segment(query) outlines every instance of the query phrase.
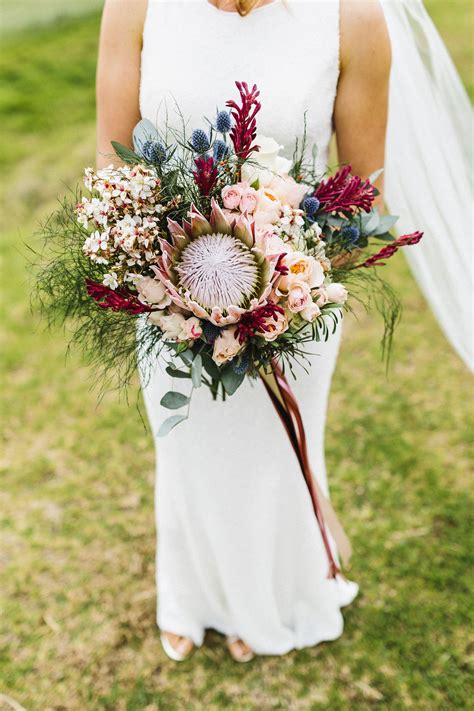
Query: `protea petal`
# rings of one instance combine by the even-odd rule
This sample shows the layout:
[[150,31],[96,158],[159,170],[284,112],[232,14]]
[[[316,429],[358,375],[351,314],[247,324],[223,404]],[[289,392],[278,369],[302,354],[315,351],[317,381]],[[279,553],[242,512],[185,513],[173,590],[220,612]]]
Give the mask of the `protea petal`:
[[233,229],[233,235],[237,238],[241,240],[249,249],[253,248],[254,244],[254,238],[251,231],[249,223],[244,216],[240,215],[236,220]]
[[191,215],[191,228],[193,239],[203,235],[212,234],[214,231],[209,221],[203,216],[199,213]]
[[213,230],[215,232],[223,234],[232,234],[232,227],[216,200],[213,197],[211,202],[212,208],[210,218],[210,223]]
[[190,237],[181,225],[175,221],[168,218],[168,227],[172,240],[174,247],[181,250],[185,248],[190,242]]

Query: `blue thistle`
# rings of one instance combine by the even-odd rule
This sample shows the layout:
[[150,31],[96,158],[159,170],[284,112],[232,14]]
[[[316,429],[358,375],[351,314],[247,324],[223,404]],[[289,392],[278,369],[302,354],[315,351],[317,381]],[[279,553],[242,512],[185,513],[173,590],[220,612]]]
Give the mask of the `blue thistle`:
[[193,148],[199,155],[203,155],[209,150],[210,146],[209,138],[206,133],[203,129],[197,129],[193,131],[191,138],[191,144]]
[[146,161],[150,163],[159,164],[163,163],[167,158],[167,151],[165,146],[161,142],[154,140],[147,140],[142,144],[141,152]]
[[216,140],[214,144],[213,150],[213,154],[214,160],[217,163],[221,161],[225,158],[227,154],[229,149],[225,142],[221,140]]
[[319,199],[313,196],[309,196],[304,199],[302,205],[303,209],[305,212],[309,221],[314,223],[316,213],[320,207],[320,203]]
[[218,111],[216,119],[216,130],[223,134],[227,133],[231,129],[232,123],[232,119],[229,113],[224,110],[220,110],[222,111]]
[[233,365],[233,371],[238,375],[242,375],[246,373],[248,369],[250,363],[250,359],[247,353],[245,351]]
[[352,226],[345,226],[341,232],[343,238],[345,242],[348,242],[352,244],[356,244],[360,237],[360,231],[358,227]]
[[208,321],[204,321],[202,327],[204,335],[206,339],[209,343],[213,343],[220,334],[222,329]]

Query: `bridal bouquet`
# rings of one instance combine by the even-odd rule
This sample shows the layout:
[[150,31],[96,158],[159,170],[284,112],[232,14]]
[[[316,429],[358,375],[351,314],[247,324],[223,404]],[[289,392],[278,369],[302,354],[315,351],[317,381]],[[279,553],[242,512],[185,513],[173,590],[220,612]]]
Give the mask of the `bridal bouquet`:
[[[389,232],[398,218],[380,215],[374,207],[376,174],[365,180],[353,175],[348,165],[329,177],[317,173],[315,148],[306,156],[306,135],[296,141],[292,161],[280,155],[280,147],[273,138],[257,135],[256,117],[261,107],[257,87],[238,82],[239,101],[230,100],[204,128],[196,128],[188,139],[185,131],[160,130],[147,120],[140,121],[133,133],[134,150],[113,142],[121,166],[85,171],[86,196],[79,192],[65,201],[44,227],[47,249],[38,276],[37,292],[50,321],[60,320],[72,324],[72,341],[81,345],[103,383],[127,384],[139,364],[143,378],[161,356],[173,383],[189,379],[188,394],[173,389],[165,394],[160,404],[171,410],[188,409],[194,389],[206,386],[215,398],[233,395],[246,377],[260,377],[285,428],[308,487],[329,560],[329,573],[333,578],[339,572],[326,531],[326,518],[343,561],[351,549],[340,525],[311,473],[301,413],[284,373],[296,363],[307,363],[306,343],[326,338],[335,330],[343,309],[350,308],[349,295],[367,305],[374,302],[385,318],[384,347],[389,350],[392,333],[399,316],[399,301],[374,267],[384,264],[399,248],[419,242],[423,234],[418,232],[395,239]],[[165,435],[188,415],[176,413],[164,421],[159,434]]]
[[[305,135],[295,146],[293,161],[280,155],[280,147],[273,138],[257,135],[256,118],[260,107],[258,87],[236,82],[241,99],[230,101],[205,128],[196,128],[188,139],[183,132],[160,131],[147,120],[140,121],[133,132],[134,151],[114,142],[113,146],[123,166],[85,171],[86,196],[79,194],[66,201],[45,226],[46,242],[53,255],[39,273],[38,290],[49,316],[73,319],[73,340],[81,343],[99,371],[118,374],[120,383],[126,382],[135,368],[137,353],[143,364],[152,362],[161,350],[167,361],[167,372],[178,379],[189,378],[194,389],[206,385],[215,397],[233,395],[246,376],[255,377],[278,364],[281,369],[305,358],[305,343],[329,337],[347,303],[349,291],[366,303],[374,299],[386,316],[386,334],[389,339],[398,315],[397,299],[373,269],[403,246],[419,242],[421,232],[395,239],[389,233],[397,218],[379,215],[373,205],[377,192],[372,182],[352,175],[347,165],[328,178],[315,172],[315,152],[307,161]],[[170,390],[161,403],[170,410],[187,406],[191,396]],[[187,416],[176,414],[163,424],[162,435]],[[366,251],[382,242],[386,244],[374,254]]]

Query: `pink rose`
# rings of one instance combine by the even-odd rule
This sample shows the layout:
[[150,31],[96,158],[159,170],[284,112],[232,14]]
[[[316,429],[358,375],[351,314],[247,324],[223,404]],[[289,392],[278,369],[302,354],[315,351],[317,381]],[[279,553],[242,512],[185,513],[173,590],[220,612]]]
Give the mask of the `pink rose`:
[[257,195],[257,191],[253,188],[249,187],[244,189],[242,195],[239,205],[239,209],[243,212],[253,213],[256,210],[258,202]]
[[243,346],[239,342],[235,335],[236,331],[236,326],[226,328],[222,329],[221,333],[214,342],[214,346],[212,358],[219,365],[231,360],[242,350]]
[[242,188],[238,185],[229,185],[222,188],[221,195],[223,202],[224,207],[230,210],[233,210],[238,208],[242,195]]
[[302,282],[295,282],[291,284],[288,293],[288,307],[291,312],[298,313],[307,307],[311,302],[311,290],[306,282],[300,281]]
[[291,247],[286,243],[277,235],[273,231],[271,225],[265,225],[261,227],[257,227],[256,232],[256,245],[266,256],[285,254],[291,251]]
[[184,316],[179,313],[174,313],[166,315],[163,315],[157,312],[153,312],[149,314],[148,320],[154,325],[158,326],[163,332],[163,340],[175,341],[182,340],[182,331],[185,320]]
[[347,301],[348,293],[346,289],[342,284],[336,283],[332,283],[326,287],[326,291],[328,299],[331,303],[343,304]]
[[307,321],[311,322],[315,320],[316,318],[320,316],[321,312],[319,307],[316,303],[312,302],[307,306],[300,312],[300,316]]
[[202,330],[201,323],[199,319],[195,317],[191,317],[186,319],[182,326],[182,331],[181,335],[182,339],[186,340],[197,339],[202,335]]
[[328,303],[329,300],[328,297],[326,289],[323,286],[316,291],[312,293],[318,306],[321,307]]
[[285,314],[277,313],[277,321],[272,317],[265,319],[265,324],[269,330],[265,331],[259,331],[258,334],[262,336],[265,340],[269,341],[273,341],[280,335],[288,329],[288,322],[287,318]]

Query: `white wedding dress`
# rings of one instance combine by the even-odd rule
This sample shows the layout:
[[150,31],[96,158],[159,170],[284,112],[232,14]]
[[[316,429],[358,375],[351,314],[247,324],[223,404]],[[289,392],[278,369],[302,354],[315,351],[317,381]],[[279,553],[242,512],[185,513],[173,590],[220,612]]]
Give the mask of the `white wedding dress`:
[[[226,402],[213,402],[206,387],[194,393],[189,419],[156,443],[157,457],[156,509],[158,541],[157,551],[158,624],[162,629],[191,637],[197,645],[201,645],[206,627],[242,637],[258,654],[279,654],[339,637],[343,629],[341,607],[350,603],[358,593],[356,583],[327,579],[328,561],[307,489],[289,440],[261,382],[247,382]],[[185,1],[149,0],[144,34],[140,96],[142,116],[163,127],[165,101],[170,123],[179,126],[175,101],[191,129],[206,126],[203,115],[212,119],[228,98],[237,98],[235,79],[258,84],[263,106],[258,118],[259,133],[273,137],[285,147],[285,155],[291,158],[294,137],[301,134],[306,110],[309,143],[318,143],[318,163],[323,170],[327,159],[339,65],[339,2],[275,2],[258,8],[246,17],[218,10],[205,0]],[[341,335],[340,330],[324,344],[315,344],[310,373],[300,370],[297,382],[290,381],[300,405],[306,427],[311,463],[322,489],[327,492],[324,452],[324,432],[328,395]],[[169,412],[160,406],[160,399],[173,385],[159,360],[151,377],[142,384],[149,419],[154,436]],[[174,381],[173,388],[187,392],[187,381]]]

